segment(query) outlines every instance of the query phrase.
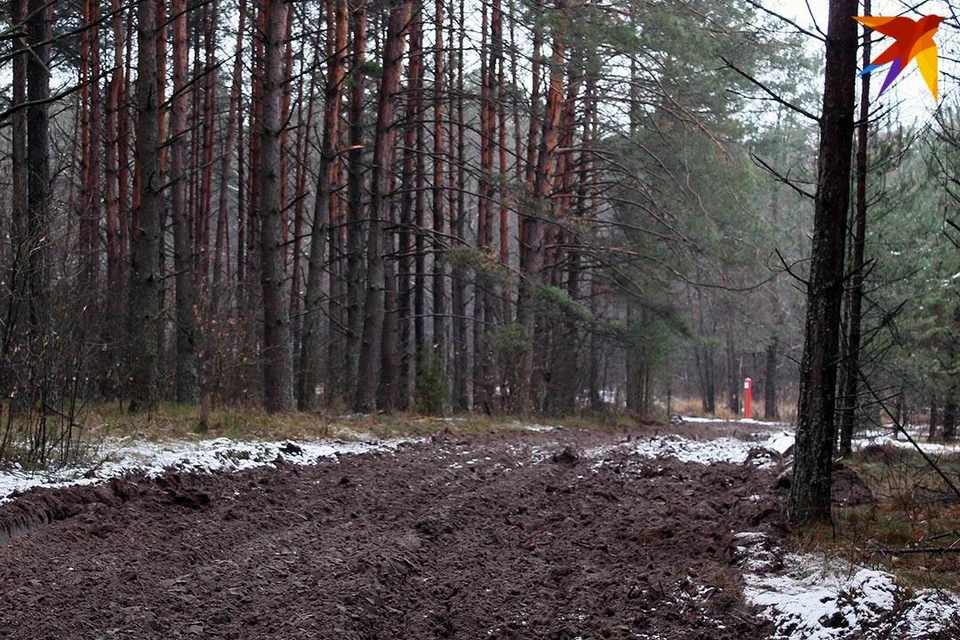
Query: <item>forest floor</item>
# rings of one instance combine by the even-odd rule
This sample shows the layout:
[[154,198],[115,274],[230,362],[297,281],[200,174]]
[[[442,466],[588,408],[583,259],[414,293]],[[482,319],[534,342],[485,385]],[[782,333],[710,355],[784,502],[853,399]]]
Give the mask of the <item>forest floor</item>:
[[[786,491],[775,486],[791,436],[782,425],[698,422],[671,427],[669,435],[653,429],[590,431],[546,427],[468,435],[446,434],[384,441],[239,443],[223,439],[188,445],[143,445],[136,459],[116,452],[94,467],[46,478],[50,486],[7,492],[27,475],[10,472],[0,491],[0,579],[0,637],[21,639],[72,638],[328,638],[332,639],[521,638],[751,639],[770,638],[960,638],[960,598],[950,591],[904,589],[887,573],[781,549],[791,539],[785,519]],[[835,499],[847,503],[870,499],[855,476],[840,474]]]

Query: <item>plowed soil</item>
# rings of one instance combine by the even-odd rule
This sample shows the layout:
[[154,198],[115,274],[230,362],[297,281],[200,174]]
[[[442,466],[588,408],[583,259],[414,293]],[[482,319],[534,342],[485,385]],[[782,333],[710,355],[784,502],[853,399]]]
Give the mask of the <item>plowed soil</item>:
[[624,442],[626,435],[561,431],[457,438],[449,435],[402,447],[395,453],[348,456],[297,467],[279,458],[273,466],[234,474],[168,475],[158,479],[128,477],[95,487],[31,491],[0,507],[0,528],[10,539],[0,549],[0,637],[23,639],[182,638],[275,639],[578,638],[748,639],[769,637],[773,629],[745,607],[728,545],[733,533],[753,529],[781,535],[785,494],[774,489],[775,472],[750,465],[700,464],[643,458],[614,447],[599,455],[594,447]]

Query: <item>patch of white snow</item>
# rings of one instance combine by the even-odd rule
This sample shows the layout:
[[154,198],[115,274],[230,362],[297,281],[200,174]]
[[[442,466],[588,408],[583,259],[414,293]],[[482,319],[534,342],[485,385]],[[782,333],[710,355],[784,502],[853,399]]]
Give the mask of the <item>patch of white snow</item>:
[[193,442],[156,442],[108,443],[100,462],[90,467],[73,467],[50,472],[28,472],[18,467],[0,472],[0,502],[9,500],[11,494],[35,487],[59,487],[94,484],[133,472],[141,472],[150,477],[162,475],[168,469],[189,473],[193,472],[236,471],[272,464],[280,458],[298,464],[315,464],[321,460],[348,454],[360,454],[375,451],[392,451],[402,444],[421,441],[417,439],[393,439],[375,442],[325,441],[268,441],[264,442],[236,441],[224,438]]
[[[723,437],[705,440],[694,440],[675,435],[658,436],[646,439],[640,439],[618,445],[595,447],[584,452],[586,457],[600,459],[613,450],[634,454],[648,458],[675,458],[682,462],[689,462],[707,465],[719,462],[743,464],[749,461],[761,467],[769,467],[775,463],[770,452],[780,453],[792,444],[793,435],[787,432],[773,433],[768,439],[750,442],[730,437]],[[758,450],[767,455],[757,455]]]
[[851,638],[908,640],[926,638],[954,638],[960,631],[960,594],[941,590],[924,590],[913,595],[898,585],[892,574],[864,568],[824,556],[811,554],[784,554],[782,562],[770,562],[769,558],[778,554],[764,534],[746,531],[733,537],[734,558],[745,569],[743,595],[749,603],[759,608],[759,615],[772,621],[777,628],[772,640],[846,640]]

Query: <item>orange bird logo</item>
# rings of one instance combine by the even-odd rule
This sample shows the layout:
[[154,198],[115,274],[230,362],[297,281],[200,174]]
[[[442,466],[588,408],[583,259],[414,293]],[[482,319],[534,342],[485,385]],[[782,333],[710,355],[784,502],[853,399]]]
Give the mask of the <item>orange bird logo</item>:
[[854,16],[854,20],[883,34],[894,38],[895,42],[880,54],[860,72],[859,76],[866,74],[888,63],[892,64],[880,90],[881,96],[912,60],[916,59],[918,67],[934,98],[938,101],[938,52],[933,37],[944,18],[937,15],[929,15],[916,20],[904,17]]

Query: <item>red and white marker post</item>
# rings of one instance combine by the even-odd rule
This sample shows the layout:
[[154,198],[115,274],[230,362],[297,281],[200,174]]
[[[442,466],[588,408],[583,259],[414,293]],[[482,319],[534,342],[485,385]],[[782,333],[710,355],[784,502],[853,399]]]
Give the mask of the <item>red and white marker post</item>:
[[753,380],[748,376],[744,381],[744,419],[752,419],[752,386]]

